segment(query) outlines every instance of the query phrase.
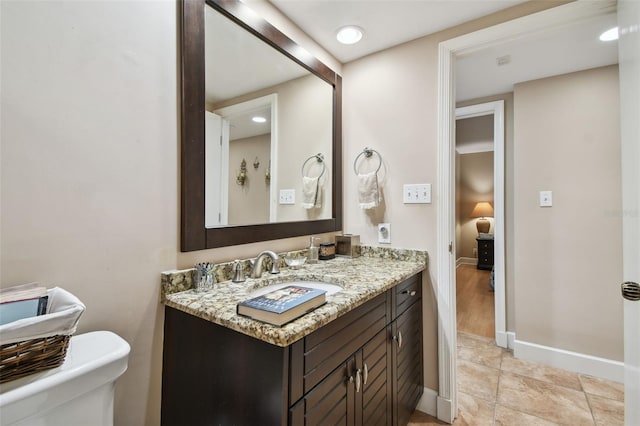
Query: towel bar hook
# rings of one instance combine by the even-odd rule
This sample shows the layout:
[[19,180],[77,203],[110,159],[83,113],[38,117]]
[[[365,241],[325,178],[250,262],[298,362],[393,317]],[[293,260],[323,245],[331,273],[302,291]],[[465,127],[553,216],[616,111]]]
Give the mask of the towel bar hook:
[[368,147],[365,147],[361,153],[355,158],[353,168],[354,166],[354,171],[356,175],[359,175],[357,165],[358,160],[364,155],[366,159],[367,158],[371,158],[374,153],[378,156],[379,162],[378,166],[375,172],[377,174],[380,169],[382,165],[382,158],[378,151]]
[[302,166],[301,171],[303,177],[305,177],[304,169],[308,162],[314,159],[318,162],[316,163],[321,163],[322,165],[322,170],[318,178],[322,177],[325,172],[326,168],[326,165],[324,161],[324,155],[321,153],[317,153],[319,154],[313,155],[306,160],[305,161]]

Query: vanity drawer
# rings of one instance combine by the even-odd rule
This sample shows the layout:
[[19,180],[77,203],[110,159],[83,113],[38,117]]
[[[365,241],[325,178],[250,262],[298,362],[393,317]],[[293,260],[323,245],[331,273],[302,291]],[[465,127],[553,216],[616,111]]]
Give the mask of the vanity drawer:
[[[299,375],[292,371],[292,381],[302,379],[302,383],[291,383],[292,390],[297,389],[305,393],[310,390],[332,371],[386,326],[388,320],[387,316],[388,308],[388,291],[332,322],[304,338],[303,363],[291,362],[292,369],[301,369],[304,373]],[[293,400],[302,395],[292,395]]]
[[417,300],[421,298],[422,278],[421,280],[422,274],[418,274],[411,277],[399,284],[395,288],[395,316],[399,315],[409,307]]

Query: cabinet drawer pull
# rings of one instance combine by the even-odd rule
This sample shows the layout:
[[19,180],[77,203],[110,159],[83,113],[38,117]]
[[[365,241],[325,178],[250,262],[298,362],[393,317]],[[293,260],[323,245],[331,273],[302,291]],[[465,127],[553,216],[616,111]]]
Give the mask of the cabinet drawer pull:
[[361,384],[361,371],[359,368],[356,372],[355,385],[356,393],[358,393],[360,392]]
[[363,368],[363,385],[365,385],[367,384],[368,374],[368,368],[366,363],[364,363]]
[[398,346],[398,349],[401,349],[402,345],[402,335],[401,331],[398,331],[398,334],[392,338],[397,342]]
[[415,296],[417,292],[414,290],[408,291],[410,290],[406,290],[402,291],[402,294],[409,294],[410,297]]

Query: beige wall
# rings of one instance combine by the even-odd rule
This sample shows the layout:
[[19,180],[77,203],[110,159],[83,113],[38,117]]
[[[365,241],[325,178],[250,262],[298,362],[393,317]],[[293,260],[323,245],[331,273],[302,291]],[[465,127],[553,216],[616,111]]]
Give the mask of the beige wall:
[[[0,283],[4,286],[33,281],[62,286],[78,296],[88,306],[77,331],[112,330],[132,344],[128,369],[116,386],[115,421],[117,425],[158,425],[160,416],[163,309],[159,302],[160,271],[191,266],[200,261],[219,262],[254,256],[266,246],[278,252],[307,246],[309,238],[303,237],[187,253],[179,253],[179,103],[177,1],[125,1],[89,2],[67,1],[29,2],[0,1],[1,106],[0,163],[1,182]],[[287,34],[315,53],[319,50],[306,42],[307,36],[262,5],[269,19],[275,18]],[[320,236],[327,242],[331,234]]]
[[[231,141],[229,147],[229,175],[228,180],[229,184],[228,197],[229,201],[228,210],[228,224],[245,224],[268,223],[270,215],[270,186],[265,179],[265,172],[269,164],[270,152],[271,134],[265,134]],[[240,170],[242,160],[246,160],[247,178],[244,185],[238,185],[235,178]],[[259,164],[257,169],[252,165],[257,157]]]
[[[622,279],[621,216],[614,213],[621,207],[620,151],[618,75],[617,65],[519,84],[514,88],[515,110],[515,239],[516,311],[517,339],[525,341],[615,360],[623,360],[622,300],[615,289]],[[553,190],[553,207],[542,208],[537,205],[539,190]]]
[[[377,245],[377,223],[388,221],[391,225],[391,246],[424,249],[430,253],[430,265],[424,295],[425,312],[424,321],[425,387],[438,389],[436,288],[436,212],[438,199],[436,123],[437,103],[438,42],[551,7],[561,3],[543,1],[525,3],[498,13],[371,55],[343,66],[344,97],[343,101],[344,147],[344,232],[360,234],[362,243]],[[383,204],[375,211],[363,211],[357,206],[356,178],[352,168],[354,160],[366,145],[378,150],[384,159],[384,167],[380,174],[384,196]],[[402,185],[408,183],[432,183],[432,204],[417,205],[402,204]]]

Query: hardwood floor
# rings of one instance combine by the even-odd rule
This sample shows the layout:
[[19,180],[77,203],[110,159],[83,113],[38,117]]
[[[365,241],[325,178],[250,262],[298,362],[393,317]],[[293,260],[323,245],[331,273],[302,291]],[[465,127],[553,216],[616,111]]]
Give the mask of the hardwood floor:
[[473,265],[462,264],[456,268],[456,291],[457,327],[458,331],[470,334],[491,338],[495,338],[494,292],[491,290],[489,282],[490,278],[490,271],[483,270],[479,270]]

